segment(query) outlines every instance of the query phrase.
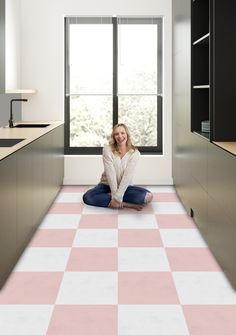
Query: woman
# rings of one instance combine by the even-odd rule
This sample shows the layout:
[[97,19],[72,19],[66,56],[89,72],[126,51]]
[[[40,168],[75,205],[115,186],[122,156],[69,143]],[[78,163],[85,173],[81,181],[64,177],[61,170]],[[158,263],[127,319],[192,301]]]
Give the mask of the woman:
[[127,207],[136,209],[137,210],[142,210],[143,206],[151,201],[153,196],[152,193],[145,188],[131,185],[135,169],[140,156],[140,153],[136,147],[132,144],[129,132],[127,126],[121,123],[114,126],[109,143],[109,145],[105,145],[103,151],[103,157],[104,171],[101,177],[100,183],[95,187],[89,190],[84,194],[83,198],[84,204],[102,207],[119,208]]

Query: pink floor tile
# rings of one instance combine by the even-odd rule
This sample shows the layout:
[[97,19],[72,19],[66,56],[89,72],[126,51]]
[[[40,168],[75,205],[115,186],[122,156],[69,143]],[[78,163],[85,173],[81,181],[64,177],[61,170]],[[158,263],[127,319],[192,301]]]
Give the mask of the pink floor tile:
[[117,317],[117,306],[109,305],[111,306],[97,305],[77,305],[73,306],[69,305],[63,305],[61,306],[56,306],[54,310],[50,324],[48,330],[47,335],[66,335],[64,334],[73,335],[117,335],[118,330]]
[[153,201],[156,202],[180,202],[180,201],[176,193],[154,193],[153,196]]
[[72,229],[40,229],[42,230],[37,230],[37,231],[30,242],[30,247],[71,247],[76,233],[76,230]]
[[222,271],[213,256],[210,252],[208,248],[166,248],[166,252],[169,262],[172,271]]
[[160,273],[148,272],[130,273],[122,272],[118,274],[119,281],[118,298],[119,304],[178,304],[179,302],[174,284],[172,277],[170,273]]
[[[118,335],[118,305],[100,305],[95,303],[91,305],[66,305],[56,304],[57,298],[61,291],[60,285],[69,290],[65,294],[65,302],[69,295],[77,294],[78,282],[73,280],[73,276],[82,276],[85,282],[95,276],[106,278],[106,272],[118,277],[118,304],[133,305],[140,311],[142,305],[175,305],[175,307],[182,308],[189,331],[189,335],[236,335],[236,305],[231,304],[213,305],[180,305],[174,280],[171,271],[159,270],[167,260],[172,271],[189,273],[201,270],[207,277],[210,271],[221,271],[214,258],[208,248],[163,248],[159,229],[197,228],[192,219],[185,214],[155,214],[151,203],[139,212],[132,209],[124,209],[112,212],[108,210],[100,214],[83,214],[83,203],[65,203],[55,202],[50,208],[49,213],[54,213],[58,219],[63,214],[76,214],[80,221],[77,229],[38,229],[28,247],[37,254],[33,260],[33,252],[29,252],[25,260],[27,266],[34,262],[40,262],[41,252],[32,247],[52,247],[70,248],[70,254],[65,273],[48,269],[48,272],[28,272],[18,271],[12,272],[4,286],[0,291],[0,335],[4,332],[4,322],[9,323],[8,311],[10,311],[13,322],[20,319],[18,312],[21,306],[16,309],[13,304],[22,305],[22,309],[33,308],[28,305],[35,305],[37,309],[43,304],[54,308],[52,315],[48,323],[47,335]],[[85,233],[84,229],[100,229],[118,230],[118,247],[111,247],[102,244],[95,248],[81,247],[73,247],[73,241],[78,231]],[[151,268],[134,270],[132,260],[136,257],[141,257],[145,247],[156,248],[160,246],[165,255],[157,253],[158,258],[150,261],[158,265],[158,271]],[[154,202],[179,202],[177,195],[173,192],[166,193],[156,192],[154,196]],[[124,227],[130,229],[118,229],[118,217],[123,214],[133,214],[130,219],[142,222],[139,228],[139,222],[134,224],[135,229],[128,228],[129,215],[121,219]],[[90,186],[63,186],[60,192],[83,193],[88,190]],[[145,215],[141,218],[139,214],[152,214],[152,219],[156,218],[156,227],[150,219],[149,229],[144,225]],[[123,271],[118,272],[118,248],[123,249],[121,253]],[[146,333],[149,334],[149,325],[154,315],[150,313],[142,322],[146,322]],[[100,285],[94,287],[91,283],[88,294],[97,296]],[[163,320],[153,322],[160,322],[160,333],[167,334]],[[132,326],[123,330],[126,335],[134,334]],[[127,324],[136,323],[131,312],[131,320],[127,314]],[[110,287],[108,284],[105,295],[109,294]],[[138,248],[133,254],[131,248]],[[63,283],[65,277],[70,281]],[[211,293],[214,301],[214,289]],[[48,252],[49,257],[54,253]],[[189,289],[189,293],[196,294]],[[138,261],[138,265],[143,263]]]
[[54,272],[50,273],[36,272],[38,273],[24,272],[13,272],[9,278],[5,285],[0,292],[0,304],[53,304],[55,303],[60,284],[62,279],[63,273],[56,273]]
[[117,221],[118,223],[117,215],[113,214],[109,214],[105,215],[101,214],[98,215],[94,214],[85,214],[81,216],[81,217],[79,225],[79,228],[107,228],[116,229],[118,224]]
[[159,231],[156,229],[123,229],[118,231],[118,246],[121,247],[158,247],[163,246]]
[[55,202],[50,208],[48,212],[50,214],[80,214],[82,211],[84,205],[82,204],[84,203],[57,203]]
[[117,248],[73,248],[68,262],[67,271],[117,271]]
[[71,192],[69,193],[73,192],[71,193],[76,192],[77,194],[77,192],[81,193],[79,192],[86,192],[89,188],[89,186],[74,186],[66,185],[61,188],[61,192]]
[[195,228],[197,229],[195,224],[193,221],[193,219],[186,214],[157,214],[156,217],[158,225],[158,227],[163,229],[168,228],[191,228],[191,229]]
[[221,305],[195,306],[183,306],[183,309],[187,324],[191,335],[236,335],[236,306]]

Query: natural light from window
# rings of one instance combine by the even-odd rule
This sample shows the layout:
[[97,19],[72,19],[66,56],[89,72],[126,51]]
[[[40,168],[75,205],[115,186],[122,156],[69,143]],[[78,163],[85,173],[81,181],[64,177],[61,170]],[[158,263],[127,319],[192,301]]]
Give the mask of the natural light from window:
[[[69,88],[70,102],[70,146],[77,147],[102,147],[107,141],[112,129],[113,115],[113,37],[112,24],[71,24],[69,36],[69,54],[70,76]],[[118,85],[118,121],[126,123],[132,131],[132,138],[135,145],[140,146],[157,146],[157,94],[158,90],[157,83],[157,25],[149,24],[118,24],[118,73],[117,77]]]

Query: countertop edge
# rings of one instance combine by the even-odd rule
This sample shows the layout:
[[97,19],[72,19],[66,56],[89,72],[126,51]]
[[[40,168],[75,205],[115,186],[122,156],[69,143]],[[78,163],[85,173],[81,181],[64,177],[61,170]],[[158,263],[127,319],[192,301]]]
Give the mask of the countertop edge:
[[4,159],[8,156],[12,154],[21,149],[27,145],[48,133],[54,129],[64,124],[64,122],[62,121],[44,121],[42,122],[38,121],[34,121],[30,122],[20,121],[22,122],[17,122],[17,124],[26,123],[39,124],[37,123],[44,124],[48,124],[49,122],[49,126],[41,128],[17,128],[1,127],[0,130],[0,138],[5,138],[9,139],[14,138],[23,138],[24,140],[11,147],[0,147],[0,160]]
[[214,144],[230,153],[234,155],[236,155],[236,142],[225,142],[213,141]]

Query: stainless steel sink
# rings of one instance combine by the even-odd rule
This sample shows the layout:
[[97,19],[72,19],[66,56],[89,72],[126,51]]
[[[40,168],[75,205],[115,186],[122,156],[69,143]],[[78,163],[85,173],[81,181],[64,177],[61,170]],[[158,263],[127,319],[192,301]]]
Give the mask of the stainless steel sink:
[[11,147],[24,140],[26,139],[24,138],[0,138],[0,147]]
[[25,124],[21,123],[23,124],[18,124],[13,127],[16,128],[14,127],[20,128],[43,128],[48,126],[51,124],[31,124],[27,123]]

